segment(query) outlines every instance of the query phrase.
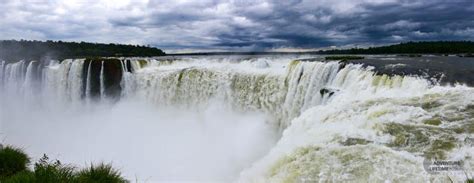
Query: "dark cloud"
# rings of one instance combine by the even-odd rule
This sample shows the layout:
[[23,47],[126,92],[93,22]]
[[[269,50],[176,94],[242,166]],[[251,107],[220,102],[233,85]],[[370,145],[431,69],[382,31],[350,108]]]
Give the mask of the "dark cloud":
[[29,39],[52,39],[81,40],[99,42],[115,42],[139,44],[149,44],[163,48],[167,51],[192,50],[203,50],[214,51],[219,50],[256,51],[280,49],[317,49],[333,46],[376,45],[394,43],[405,41],[436,40],[474,40],[474,2],[470,0],[342,0],[338,1],[326,0],[290,0],[286,1],[272,0],[204,0],[200,1],[130,0],[72,0],[68,1],[50,0],[26,0],[22,1],[4,0],[0,7],[4,11],[0,12],[0,23],[3,28],[0,32],[0,39],[24,38]]

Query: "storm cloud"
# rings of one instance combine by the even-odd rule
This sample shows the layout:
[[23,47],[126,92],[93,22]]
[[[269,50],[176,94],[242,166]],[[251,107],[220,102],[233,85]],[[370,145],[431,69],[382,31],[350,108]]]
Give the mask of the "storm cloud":
[[227,0],[223,1],[213,0],[192,1],[180,0],[109,0],[70,0],[66,1],[54,0],[3,0],[0,6],[0,39],[26,39],[107,42],[153,45],[169,52],[182,51],[252,51],[291,50],[312,50],[333,47],[347,47],[380,45],[407,41],[436,40],[474,40],[474,0],[455,0],[451,1],[437,0],[292,0],[285,1],[269,0]]

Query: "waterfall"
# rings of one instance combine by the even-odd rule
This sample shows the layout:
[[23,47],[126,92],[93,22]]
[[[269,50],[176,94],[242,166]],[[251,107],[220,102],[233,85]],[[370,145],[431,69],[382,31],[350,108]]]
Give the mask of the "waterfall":
[[32,96],[34,91],[34,87],[35,71],[34,66],[36,62],[37,61],[31,61],[28,65],[26,70],[25,79],[22,87],[22,91],[26,97]]
[[[392,87],[418,87],[422,93],[428,87],[429,83],[415,78],[399,76],[401,77],[376,76],[369,68],[364,68],[360,65],[348,65],[341,69],[339,62],[314,62],[292,61],[288,63],[269,62],[275,66],[271,67],[265,60],[266,67],[261,67],[251,62],[233,63],[229,65],[217,63],[210,63],[200,60],[185,60],[159,63],[160,61],[152,60],[130,59],[133,73],[128,71],[125,59],[118,62],[122,73],[119,85],[121,98],[134,96],[154,102],[158,105],[178,105],[190,107],[201,106],[206,106],[212,99],[217,98],[241,111],[249,111],[258,110],[267,113],[282,130],[288,126],[290,121],[309,108],[327,103],[332,96],[340,92],[362,92],[367,90],[371,92],[388,93],[385,91],[393,91]],[[48,88],[49,92],[59,97],[63,101],[69,101],[75,104],[80,103],[84,97],[89,101],[92,97],[93,76],[92,62],[87,63],[82,59],[67,59],[60,63],[52,62],[45,70],[44,88]],[[14,84],[19,81],[25,85],[31,85],[33,62],[29,64],[25,75],[22,70],[25,62],[20,62],[6,65],[7,82]],[[105,64],[102,60],[100,64],[99,83],[99,95],[101,100],[106,99],[105,72]],[[402,86],[404,80],[410,80],[417,84]],[[82,71],[86,67],[86,72]]]
[[91,66],[92,62],[89,62],[88,66],[86,82],[86,95],[85,93],[86,100],[88,100],[89,101],[91,97],[91,79],[92,75],[91,71],[92,67]]
[[100,96],[101,100],[104,100],[106,96],[105,95],[105,87],[104,76],[105,78],[104,73],[104,61],[101,62],[100,75]]
[[24,69],[25,61],[20,61],[18,62],[5,65],[5,69],[3,74],[4,80],[4,86],[6,90],[7,93],[21,93],[23,84],[24,83],[25,71]]
[[[301,112],[315,106],[327,103],[331,96],[343,91],[357,92],[382,90],[378,93],[383,93],[385,87],[413,87],[413,91],[420,88],[420,92],[425,91],[429,84],[423,80],[407,77],[396,77],[390,79],[386,76],[376,77],[375,73],[366,68],[362,68],[361,65],[348,65],[340,70],[340,65],[336,62],[325,63],[321,62],[304,62],[296,61],[290,63],[286,69],[280,70],[276,73],[256,72],[243,72],[235,69],[205,68],[191,65],[187,68],[164,66],[149,67],[145,70],[136,74],[135,78],[137,82],[137,95],[163,105],[175,104],[189,106],[207,105],[210,99],[224,95],[223,100],[229,100],[226,102],[242,110],[261,110],[274,117],[274,121],[280,125],[284,130],[292,119],[299,116]],[[399,79],[410,80],[420,85],[405,86],[395,85]],[[371,83],[382,77],[387,79],[373,87]],[[393,81],[391,85],[380,84]],[[181,64],[176,62],[177,67]]]
[[5,61],[1,60],[0,61],[0,83],[1,87],[0,85],[0,90],[3,89],[4,81],[4,73]]
[[83,82],[82,78],[83,72],[84,60],[80,59],[75,59],[77,60],[72,60],[71,66],[69,71],[68,74],[68,87],[69,91],[68,92],[71,98],[71,101],[73,105],[77,105],[82,102],[83,86]]
[[123,60],[119,63],[121,63],[122,73],[122,78],[120,83],[121,89],[121,97],[123,97],[130,96],[132,93],[134,88],[132,87],[134,86],[133,81],[133,76],[129,70],[128,72],[127,65],[127,60]]
[[[293,182],[304,179],[329,181],[334,180],[367,180],[378,182],[385,180],[426,181],[438,180],[442,182],[445,174],[432,175],[423,170],[423,161],[430,158],[439,159],[459,159],[465,161],[466,166],[474,166],[474,162],[468,158],[474,156],[472,147],[465,142],[472,134],[474,90],[464,85],[440,86],[418,76],[391,76],[377,74],[372,68],[357,64],[342,64],[338,62],[301,61],[294,58],[282,58],[273,60],[266,58],[232,60],[231,58],[197,57],[187,57],[162,61],[144,58],[129,58],[114,62],[86,62],[82,59],[67,59],[61,62],[53,62],[42,68],[43,78],[35,79],[34,71],[39,63],[22,61],[14,63],[0,62],[0,81],[7,93],[22,93],[33,96],[50,95],[45,103],[62,103],[58,106],[80,105],[84,101],[93,100],[93,96],[100,96],[98,104],[107,97],[112,99],[111,89],[120,90],[117,102],[124,99],[143,101],[159,107],[173,107],[196,110],[206,109],[217,101],[238,112],[257,112],[265,115],[265,122],[279,129],[280,140],[264,157],[242,172],[240,182],[280,182],[284,181]],[[41,86],[34,83],[41,79]],[[119,73],[115,73],[114,63]],[[112,84],[120,86],[114,88]]]
[[121,88],[122,90],[120,96],[121,94],[121,98],[122,97],[126,96],[126,92],[125,90],[127,83],[127,76],[126,76],[128,72],[127,73],[126,67],[124,63],[125,62],[126,64],[126,61],[122,60],[121,59],[120,64],[122,73],[122,77],[120,83]]

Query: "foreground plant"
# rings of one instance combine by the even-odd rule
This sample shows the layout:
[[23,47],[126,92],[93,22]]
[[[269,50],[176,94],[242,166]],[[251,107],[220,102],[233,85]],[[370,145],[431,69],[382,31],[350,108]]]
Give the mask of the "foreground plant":
[[25,170],[21,172],[15,174],[4,181],[6,183],[68,183],[74,181],[74,167],[61,164],[61,162],[57,160],[55,161],[50,161],[48,157],[45,155],[34,165],[34,171]]
[[112,165],[103,163],[96,165],[92,165],[84,169],[77,171],[77,169],[70,165],[63,164],[58,160],[50,160],[48,156],[44,155],[39,161],[34,164],[34,169],[32,170],[28,169],[28,165],[30,161],[29,157],[20,149],[9,146],[3,148],[0,147],[0,183],[124,183],[129,181],[122,177],[120,172],[112,167]]
[[63,165],[59,160],[51,161],[49,159],[45,154],[36,164],[35,162],[34,175],[36,179],[36,182],[54,182],[63,183],[72,182],[74,178],[74,167],[66,165]]
[[5,146],[7,147],[0,147],[0,182],[7,177],[11,176],[17,173],[28,170],[27,169],[27,167],[30,162],[30,158],[23,152],[23,150],[9,146]]
[[88,168],[82,170],[77,173],[76,178],[77,182],[85,183],[86,182],[96,183],[107,182],[122,183],[129,182],[123,178],[122,177],[120,173],[120,172],[115,169],[109,164],[105,164],[101,163],[102,164],[96,165],[97,166],[92,165]]

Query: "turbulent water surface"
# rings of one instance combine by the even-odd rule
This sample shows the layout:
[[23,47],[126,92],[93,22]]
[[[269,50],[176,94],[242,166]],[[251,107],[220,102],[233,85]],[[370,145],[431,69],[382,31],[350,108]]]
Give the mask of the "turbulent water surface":
[[[474,103],[474,89],[462,84],[442,86],[430,79],[416,76],[375,74],[374,68],[354,63],[324,62],[307,55],[285,56],[236,57],[232,56],[149,58],[127,58],[94,60],[74,59],[61,61],[0,63],[0,134],[3,142],[20,146],[37,158],[46,153],[55,158],[81,166],[91,162],[111,162],[131,180],[146,181],[221,181],[260,182],[365,181],[381,182],[386,180],[436,182],[464,180],[472,174],[473,161]],[[433,173],[424,169],[431,160],[463,161],[462,170]],[[404,65],[391,64],[396,68]]]

